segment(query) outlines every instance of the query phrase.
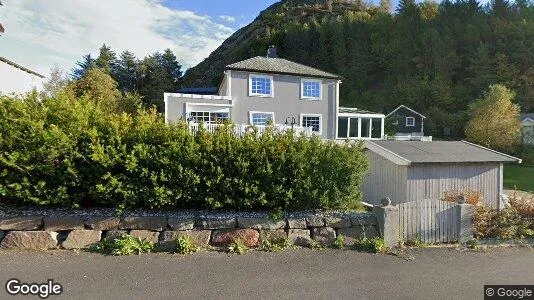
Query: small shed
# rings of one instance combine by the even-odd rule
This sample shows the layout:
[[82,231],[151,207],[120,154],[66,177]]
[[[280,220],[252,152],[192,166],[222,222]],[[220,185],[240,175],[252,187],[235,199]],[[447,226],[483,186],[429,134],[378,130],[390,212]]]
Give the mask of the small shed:
[[364,179],[362,189],[364,202],[375,204],[379,204],[381,199],[388,197],[392,200],[392,204],[396,204],[425,199],[441,199],[448,193],[474,191],[483,197],[485,203],[495,208],[502,208],[503,174],[503,163],[521,163],[521,159],[464,141],[435,141],[431,142],[413,141],[366,141],[366,152],[370,165],[369,172]]
[[406,135],[420,136],[424,136],[424,122],[426,117],[420,113],[404,105],[401,105],[398,107],[387,115],[386,114],[386,118],[395,128],[396,134],[401,136]]

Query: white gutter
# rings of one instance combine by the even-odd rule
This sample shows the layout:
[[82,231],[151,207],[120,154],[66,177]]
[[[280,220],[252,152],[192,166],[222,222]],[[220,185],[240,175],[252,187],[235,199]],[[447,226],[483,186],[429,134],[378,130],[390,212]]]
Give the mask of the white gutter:
[[468,142],[464,140],[462,140],[462,142],[485,150],[501,155],[517,161],[518,163],[522,163],[522,159],[506,154],[502,153],[492,149],[476,144]]

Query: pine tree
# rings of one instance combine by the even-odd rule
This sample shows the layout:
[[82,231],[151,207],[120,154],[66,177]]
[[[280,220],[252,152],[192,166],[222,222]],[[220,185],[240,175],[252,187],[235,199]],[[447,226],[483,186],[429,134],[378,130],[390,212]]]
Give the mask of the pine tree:
[[133,92],[137,90],[140,77],[139,63],[137,59],[131,51],[123,51],[120,56],[116,66],[115,79],[117,81],[119,89],[123,92]]
[[90,54],[88,54],[84,56],[82,61],[80,61],[76,62],[76,67],[72,69],[71,74],[71,76],[75,79],[79,79],[83,77],[89,69],[90,69],[96,66],[95,60],[94,60]]
[[117,61],[115,52],[111,50],[112,49],[104,44],[103,44],[99,50],[99,55],[95,61],[95,65],[103,71],[107,73],[107,74],[114,75],[115,70],[116,72],[116,67]]

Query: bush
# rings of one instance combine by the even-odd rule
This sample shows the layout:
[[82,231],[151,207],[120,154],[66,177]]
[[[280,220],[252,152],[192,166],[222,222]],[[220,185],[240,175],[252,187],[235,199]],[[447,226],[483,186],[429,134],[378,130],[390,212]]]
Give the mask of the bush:
[[345,237],[342,235],[338,235],[332,245],[332,248],[337,249],[344,249],[345,247]]
[[181,237],[177,239],[176,239],[175,243],[176,247],[176,252],[180,254],[191,254],[197,252],[200,248],[187,237]]
[[124,235],[120,237],[115,239],[110,239],[106,238],[101,241],[100,242],[90,246],[88,249],[89,251],[96,252],[109,255],[116,255],[120,256],[125,255],[129,255],[145,253],[152,251],[154,247],[154,243],[144,240],[128,235]]
[[530,237],[534,237],[534,218],[523,215],[513,206],[500,210],[495,210],[485,206],[481,205],[476,208],[473,218],[474,228],[474,234],[476,238],[494,238],[509,239]]
[[40,205],[70,207],[83,207],[102,206],[129,209],[140,208],[268,210],[273,211],[312,209],[349,209],[358,207],[361,199],[360,186],[367,165],[361,143],[350,146],[323,141],[319,138],[295,137],[291,132],[279,133],[271,129],[261,136],[252,130],[243,137],[237,137],[230,125],[223,126],[213,134],[202,130],[193,135],[185,122],[167,125],[162,116],[154,110],[139,109],[134,113],[116,113],[103,110],[99,103],[85,97],[77,99],[67,93],[40,100],[34,94],[21,99],[0,96],[0,197],[7,203],[17,205]]
[[231,253],[239,254],[239,255],[243,254],[248,251],[248,248],[241,239],[237,239],[231,243],[228,247],[228,252]]
[[294,246],[292,242],[289,238],[285,237],[287,238],[277,239],[270,239],[272,240],[267,239],[263,240],[260,246],[260,249],[267,252],[276,252],[278,251],[292,248]]
[[383,239],[381,238],[376,237],[372,238],[362,238],[358,240],[356,240],[354,244],[354,248],[359,251],[369,252],[374,253],[383,253],[385,250],[385,243]]

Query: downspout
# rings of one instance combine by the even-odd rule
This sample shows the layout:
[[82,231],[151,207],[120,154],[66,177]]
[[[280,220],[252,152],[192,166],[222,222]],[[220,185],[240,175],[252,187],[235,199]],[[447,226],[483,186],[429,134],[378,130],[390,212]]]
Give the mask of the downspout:
[[337,128],[338,124],[339,104],[339,88],[341,83],[341,79],[336,82],[335,101],[335,117],[333,121],[334,124],[333,125],[334,132],[333,133],[332,139],[336,139],[338,130]]

